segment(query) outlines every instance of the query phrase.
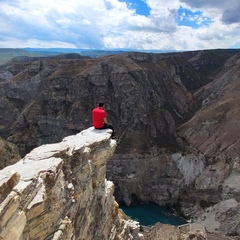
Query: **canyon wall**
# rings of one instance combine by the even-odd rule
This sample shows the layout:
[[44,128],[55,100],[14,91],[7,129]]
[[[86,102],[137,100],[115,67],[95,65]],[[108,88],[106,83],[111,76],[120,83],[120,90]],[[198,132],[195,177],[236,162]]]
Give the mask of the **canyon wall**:
[[183,155],[181,153],[171,154],[165,153],[157,156],[151,155],[139,155],[138,157],[131,155],[124,154],[124,155],[115,154],[108,162],[107,178],[115,183],[115,196],[117,201],[123,204],[130,205],[145,202],[154,202],[160,205],[173,205],[177,203],[181,195],[182,191],[186,186],[190,188],[198,176],[200,176],[204,169],[206,160],[205,160],[204,156],[191,154]]
[[[0,66],[0,120],[0,133],[1,137],[17,145],[22,156],[23,156],[37,146],[59,141],[66,136],[74,134],[91,126],[91,110],[101,101],[105,102],[105,108],[108,114],[108,119],[115,127],[119,140],[118,152],[132,152],[145,153],[151,150],[153,146],[158,148],[167,147],[178,149],[182,147],[183,143],[176,133],[175,121],[181,122],[185,117],[190,115],[194,108],[192,95],[181,81],[180,75],[192,82],[199,82],[199,76],[190,63],[181,55],[159,55],[140,53],[127,53],[129,54],[116,55],[94,59],[47,59],[41,60],[35,59],[15,60],[7,65]],[[187,76],[191,72],[191,77]]]
[[115,154],[113,158],[108,162],[108,177],[116,184],[115,195],[118,201],[128,205],[148,201],[153,201],[161,205],[169,205],[179,204],[185,214],[195,221],[204,223],[209,232],[219,232],[222,234],[235,235],[239,235],[240,219],[240,150],[240,137],[239,133],[240,119],[239,98],[240,80],[239,70],[240,68],[240,55],[238,54],[228,60],[225,65],[216,75],[213,81],[202,87],[194,93],[193,98],[198,99],[201,103],[201,108],[186,122],[178,126],[177,133],[188,146],[184,151],[172,153],[163,149],[155,149],[145,154]]
[[[117,201],[130,205],[138,202],[153,201],[162,205],[180,205],[182,211],[192,219],[203,221],[210,231],[218,231],[224,234],[239,235],[239,218],[232,217],[239,214],[240,191],[239,186],[240,173],[239,108],[239,80],[240,56],[236,50],[220,50],[215,50],[165,54],[127,53],[94,59],[64,58],[38,59],[30,58],[16,59],[0,67],[0,136],[17,145],[22,156],[29,152],[34,148],[43,144],[60,141],[63,137],[74,134],[91,126],[91,111],[99,101],[104,101],[109,120],[115,127],[118,138],[118,147],[108,162],[107,177],[115,183],[115,194]],[[231,202],[231,209],[225,208],[227,213],[219,212],[219,207],[228,203]],[[209,222],[215,222],[215,228]],[[207,211],[213,214],[208,216]]]
[[139,224],[127,218],[119,208],[113,196],[114,186],[112,182],[106,180],[106,162],[112,155],[116,147],[116,141],[110,139],[110,134],[109,130],[103,130],[101,131],[90,128],[77,134],[64,138],[62,142],[40,146],[28,154],[22,159],[16,163],[0,170],[0,239],[15,240],[23,240],[52,239],[56,240],[79,239],[83,240],[98,239],[141,239],[139,232]]

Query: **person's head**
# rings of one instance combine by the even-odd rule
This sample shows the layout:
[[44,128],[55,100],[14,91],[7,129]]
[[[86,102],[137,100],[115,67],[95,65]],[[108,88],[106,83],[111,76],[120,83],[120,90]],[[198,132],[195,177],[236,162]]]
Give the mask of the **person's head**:
[[98,106],[101,107],[105,106],[104,105],[104,103],[103,102],[99,102]]

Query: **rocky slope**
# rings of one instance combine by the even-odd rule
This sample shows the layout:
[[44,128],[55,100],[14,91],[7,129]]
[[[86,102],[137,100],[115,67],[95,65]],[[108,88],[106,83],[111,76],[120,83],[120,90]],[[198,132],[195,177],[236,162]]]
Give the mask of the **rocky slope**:
[[[204,171],[197,178],[194,187],[191,191],[199,195],[201,194],[201,199],[209,203],[219,203],[212,207],[208,208],[201,216],[201,221],[207,221],[205,224],[211,231],[216,230],[226,234],[239,235],[240,217],[240,135],[239,131],[240,121],[240,108],[239,104],[240,100],[239,92],[240,86],[240,55],[238,54],[229,59],[225,65],[213,81],[194,94],[202,101],[202,107],[193,117],[193,118],[178,128],[178,132],[188,143],[192,147],[204,155],[206,159]],[[211,225],[215,222],[215,228]]]
[[198,189],[207,189],[216,192],[221,185],[224,194],[232,194],[240,201],[240,186],[232,181],[234,177],[236,183],[240,180],[239,176],[240,166],[240,135],[238,130],[240,125],[240,97],[239,93],[240,85],[240,55],[236,55],[227,62],[222,70],[211,83],[207,85],[196,93],[197,97],[202,99],[202,108],[194,115],[192,119],[179,127],[178,131],[181,136],[185,138],[190,145],[202,153],[207,159],[207,167],[204,172],[205,177],[199,178],[196,185]]
[[186,214],[201,221],[205,218],[204,211],[211,211],[206,208],[225,200],[238,201],[229,212],[228,219],[232,219],[229,223],[232,227],[227,229],[223,227],[227,218],[219,217],[214,231],[219,231],[224,234],[238,234],[239,219],[230,216],[239,213],[239,109],[239,57],[236,50],[213,50],[168,54],[130,53],[95,59],[54,59],[29,61],[18,59],[7,65],[0,66],[0,135],[18,146],[22,156],[33,148],[42,144],[60,141],[65,136],[77,133],[91,125],[91,110],[100,100],[105,102],[109,120],[115,127],[119,138],[116,150],[108,165],[107,177],[116,184],[115,194],[117,201],[129,204],[145,201],[153,201],[162,205],[181,205]]

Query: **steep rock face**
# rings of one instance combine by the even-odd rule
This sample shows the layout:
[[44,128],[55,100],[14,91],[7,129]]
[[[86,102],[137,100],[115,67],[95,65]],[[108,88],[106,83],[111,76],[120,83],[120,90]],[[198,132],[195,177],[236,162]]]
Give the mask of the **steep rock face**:
[[60,143],[44,145],[35,149],[14,165],[8,166],[0,171],[0,239],[7,239],[86,239],[127,239],[131,237],[135,239],[140,239],[138,223],[130,220],[119,210],[113,196],[114,187],[113,183],[105,179],[106,169],[106,161],[112,155],[116,145],[115,141],[111,140],[109,130],[98,131],[90,128],[74,136],[67,137]]
[[139,155],[137,158],[136,155],[123,155],[115,154],[108,162],[108,167],[107,178],[111,180],[115,183],[115,195],[117,202],[129,205],[144,202],[150,202],[152,201],[161,205],[169,205],[177,203],[181,189],[187,187],[189,188],[199,175],[203,172],[205,164],[205,158],[202,156],[196,156],[192,154],[184,156],[181,154],[174,154],[170,155],[165,153],[157,156],[151,155]]
[[240,191],[238,184],[236,184],[240,178],[240,137],[239,133],[240,117],[240,108],[239,104],[240,100],[239,92],[240,86],[240,77],[239,73],[240,65],[240,55],[236,55],[228,61],[220,74],[216,77],[214,81],[203,88],[197,93],[202,100],[203,107],[194,116],[191,120],[179,127],[179,134],[184,137],[189,144],[203,153],[207,159],[207,166],[202,176],[199,177],[196,184],[197,189],[204,190],[219,191],[219,188],[221,188],[220,192],[223,199],[225,195],[231,195],[240,200]]
[[[193,104],[192,96],[181,82],[181,78],[177,72],[186,73],[191,70],[191,78],[198,80],[198,76],[193,67],[180,55],[167,56],[138,53],[131,53],[121,55],[95,59],[82,60],[76,59],[67,60],[61,59],[27,62],[16,62],[9,66],[0,66],[1,84],[0,92],[1,124],[0,133],[2,137],[7,138],[12,142],[19,146],[22,155],[39,145],[58,141],[65,136],[73,134],[91,125],[91,111],[99,101],[105,101],[109,120],[115,127],[120,140],[118,151],[123,152],[130,152],[135,149],[142,153],[146,152],[155,145],[161,147],[171,146],[177,148],[182,148],[182,141],[176,134],[175,121],[181,121],[192,112]],[[179,66],[184,66],[180,72]]]
[[[240,80],[239,70],[240,68],[240,55],[236,55],[228,60],[221,72],[217,75],[214,81],[205,86],[196,93],[197,97],[202,100],[202,108],[187,122],[178,128],[178,133],[185,138],[189,145],[201,152],[206,158],[206,166],[202,174],[197,177],[194,188],[189,192],[189,198],[192,198],[192,193],[200,195],[202,200],[209,205],[217,204],[212,209],[205,210],[213,214],[202,214],[202,219],[208,229],[214,230],[218,230],[224,234],[239,235],[239,229],[240,220],[239,215],[240,211],[239,207],[240,197],[240,137],[239,133],[240,117],[239,98]],[[225,200],[235,201],[235,206],[231,207],[227,210],[221,210],[219,206],[226,206]],[[210,223],[215,222],[215,229]],[[188,204],[185,208],[191,211]],[[215,214],[215,209],[220,209]],[[225,222],[227,217],[230,222]],[[185,195],[185,202],[188,197]]]
[[202,88],[195,94],[202,102],[202,106],[201,110],[197,112],[191,120],[179,127],[179,133],[184,136],[189,143],[194,147],[198,149],[210,158],[214,157],[217,155],[221,158],[235,158],[240,155],[239,144],[239,135],[237,130],[240,123],[239,114],[240,110],[239,103],[240,98],[239,93],[240,83],[239,79],[240,79],[239,71],[240,67],[240,55],[236,55],[227,62],[222,70],[211,83]]
[[[162,205],[177,202],[181,204],[185,214],[202,221],[209,231],[218,231],[222,234],[239,235],[239,216],[240,172],[239,151],[240,147],[239,142],[240,137],[239,132],[240,117],[239,101],[239,78],[240,56],[236,55],[228,60],[225,65],[212,82],[203,87],[193,95],[202,102],[202,107],[190,120],[185,123],[180,125],[177,132],[188,145],[188,150],[183,153],[178,153],[172,154],[160,152],[159,149],[153,149],[149,154],[141,155],[126,155],[115,154],[109,163],[108,177],[113,180],[116,186],[116,196],[119,202],[122,202],[128,205],[143,201],[153,201]],[[229,207],[228,210],[215,214],[213,210],[225,205],[225,200],[231,200],[236,201],[236,206]],[[212,226],[211,222],[215,222],[216,226]],[[211,210],[206,208],[214,205]],[[209,214],[205,214],[208,210]]]

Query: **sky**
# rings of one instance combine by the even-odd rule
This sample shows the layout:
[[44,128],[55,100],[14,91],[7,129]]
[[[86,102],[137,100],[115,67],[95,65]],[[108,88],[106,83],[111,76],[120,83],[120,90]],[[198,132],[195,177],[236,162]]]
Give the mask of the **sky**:
[[0,48],[67,48],[111,50],[118,49],[145,50],[165,50],[178,51],[211,49],[224,48],[240,48],[240,0],[41,0],[0,0]]

